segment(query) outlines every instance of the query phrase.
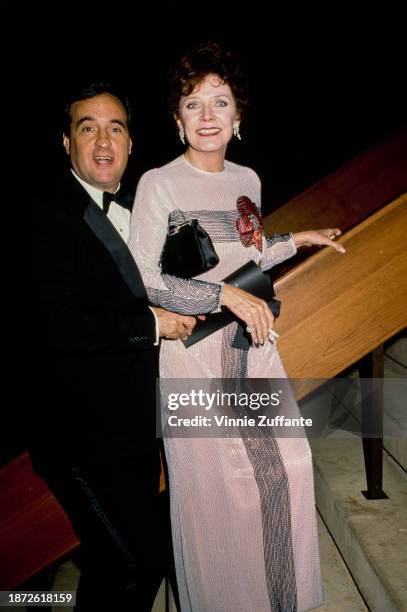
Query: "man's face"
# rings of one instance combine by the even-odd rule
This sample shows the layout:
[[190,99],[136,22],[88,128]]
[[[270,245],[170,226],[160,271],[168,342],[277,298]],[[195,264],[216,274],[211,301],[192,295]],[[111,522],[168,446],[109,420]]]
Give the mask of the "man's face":
[[63,141],[66,152],[70,155],[72,166],[77,175],[89,184],[103,191],[115,191],[125,170],[132,144],[129,134],[125,109],[119,100],[111,94],[105,93],[73,103],[71,107],[71,122],[70,137],[64,135]]

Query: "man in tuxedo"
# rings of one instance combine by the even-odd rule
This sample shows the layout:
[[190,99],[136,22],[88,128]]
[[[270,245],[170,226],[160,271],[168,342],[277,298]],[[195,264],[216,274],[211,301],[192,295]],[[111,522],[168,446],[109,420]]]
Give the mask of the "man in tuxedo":
[[159,448],[155,430],[155,387],[159,335],[175,340],[191,333],[196,319],[150,307],[139,271],[126,245],[130,216],[129,203],[119,186],[132,146],[129,130],[130,110],[127,100],[107,83],[91,84],[67,102],[63,144],[72,164],[58,188],[51,188],[32,209],[28,230],[30,238],[29,264],[33,271],[33,325],[29,332],[34,372],[32,382],[37,399],[36,408],[30,405],[29,447],[35,471],[43,477],[67,513],[81,541],[82,561],[80,582],[77,597],[77,610],[150,610],[162,578],[166,573],[170,547],[167,521],[160,519],[159,479],[160,471]]

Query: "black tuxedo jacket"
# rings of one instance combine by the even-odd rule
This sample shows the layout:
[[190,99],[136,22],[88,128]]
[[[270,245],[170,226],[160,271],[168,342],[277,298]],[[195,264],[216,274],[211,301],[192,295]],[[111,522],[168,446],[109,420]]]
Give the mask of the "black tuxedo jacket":
[[46,475],[67,466],[100,465],[156,451],[155,422],[155,382],[157,374],[157,349],[155,345],[155,322],[138,269],[131,254],[114,227],[72,174],[68,172],[58,188],[44,199],[32,206],[28,231],[29,236],[28,265],[32,272],[32,295],[27,306],[31,316],[30,335],[31,356],[27,368],[31,373],[27,405],[28,419],[28,445],[36,472]]

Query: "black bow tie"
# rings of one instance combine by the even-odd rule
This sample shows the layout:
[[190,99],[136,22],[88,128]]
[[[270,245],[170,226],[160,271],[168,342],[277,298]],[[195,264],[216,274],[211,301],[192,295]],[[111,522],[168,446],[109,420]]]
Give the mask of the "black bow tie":
[[132,198],[131,193],[126,190],[122,187],[121,187],[118,192],[114,193],[108,192],[103,192],[103,210],[107,215],[111,202],[113,201],[125,208],[130,209],[132,202]]

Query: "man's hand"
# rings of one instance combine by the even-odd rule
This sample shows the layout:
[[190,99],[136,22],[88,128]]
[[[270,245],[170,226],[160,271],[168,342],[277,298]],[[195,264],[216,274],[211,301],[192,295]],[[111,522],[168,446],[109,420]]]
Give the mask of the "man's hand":
[[294,242],[297,248],[304,246],[310,246],[314,245],[323,246],[330,246],[340,253],[345,253],[344,247],[339,243],[333,241],[342,234],[340,228],[326,228],[319,230],[311,230],[298,232],[293,234]]
[[171,312],[159,307],[152,307],[158,319],[159,325],[159,335],[164,338],[176,340],[180,338],[184,340],[191,335],[193,329],[196,324],[196,317],[183,315]]

